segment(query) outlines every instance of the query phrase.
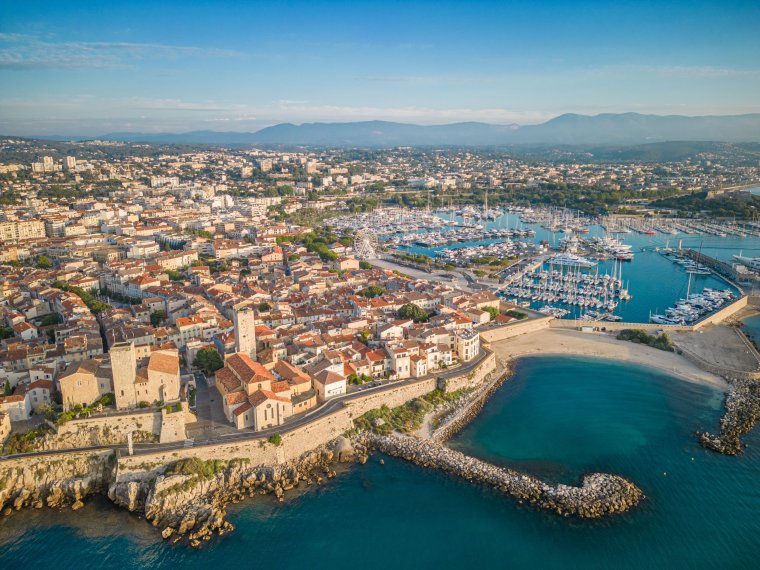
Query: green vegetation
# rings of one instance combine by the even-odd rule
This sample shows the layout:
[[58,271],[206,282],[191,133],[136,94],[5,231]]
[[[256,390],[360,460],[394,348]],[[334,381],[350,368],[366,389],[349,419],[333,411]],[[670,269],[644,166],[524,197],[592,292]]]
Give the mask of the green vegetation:
[[36,260],[36,267],[40,269],[50,269],[54,266],[50,258],[44,255],[39,255]]
[[181,281],[182,279],[182,275],[179,271],[173,270],[166,270],[165,272],[171,281]]
[[67,283],[60,281],[53,282],[53,287],[69,292],[73,293],[80,297],[87,306],[95,315],[111,308],[111,305],[99,300],[89,292],[81,288],[69,286]]
[[275,434],[271,436],[270,436],[267,441],[272,444],[276,446],[277,446],[281,445],[282,441],[282,436],[279,434]]
[[60,323],[62,318],[56,313],[50,313],[41,318],[39,326],[43,327],[52,326]]
[[364,383],[372,382],[374,380],[373,377],[363,374],[359,375],[355,374],[350,374],[347,379],[349,384],[356,385],[360,385]]
[[682,196],[666,198],[652,202],[649,207],[658,208],[675,209],[681,216],[697,216],[702,214],[712,217],[724,217],[748,219],[753,219],[760,214],[760,197],[748,192],[739,192],[708,198],[706,192],[699,192]]
[[167,475],[187,475],[197,477],[201,479],[208,479],[223,471],[227,464],[225,461],[216,459],[214,460],[202,460],[196,457],[192,457],[187,459],[183,459],[176,462],[168,467],[165,473]]
[[414,432],[420,428],[426,415],[436,407],[445,403],[457,401],[468,391],[462,390],[448,393],[437,389],[431,392],[392,409],[385,405],[381,407],[367,412],[355,420],[356,427],[361,430],[369,430],[382,435],[387,435],[395,430],[405,433]]
[[528,318],[528,314],[517,310],[512,309],[507,311],[506,310],[505,314],[519,320],[522,320]]
[[49,426],[45,424],[25,433],[13,433],[2,447],[3,453],[8,455],[22,453],[27,453],[37,451],[37,441],[53,431]]
[[224,363],[218,351],[214,348],[210,347],[206,347],[198,351],[193,362],[193,366],[202,370],[208,374],[212,374],[223,367]]
[[3,394],[4,396],[8,396],[12,395],[13,390],[12,388],[9,380],[6,380],[4,387]]
[[379,286],[375,285],[371,285],[358,292],[359,295],[369,299],[379,297],[385,293],[385,289]]
[[266,312],[271,310],[271,306],[268,302],[263,302],[258,305],[258,310],[261,312]]
[[0,326],[0,340],[6,339],[10,338],[14,336],[14,332],[12,328],[10,327],[4,326]]
[[164,310],[157,310],[150,313],[150,321],[152,326],[157,327],[163,322],[166,317]]
[[488,306],[490,307],[485,307],[484,310],[489,313],[491,321],[495,320],[498,315],[499,315],[499,311],[497,308]]
[[373,268],[372,264],[367,261],[363,260],[359,262],[359,268],[365,270],[369,270]]
[[653,335],[639,329],[627,329],[622,331],[617,335],[617,339],[650,346],[657,349],[672,352],[675,350],[674,346],[671,340],[665,332],[659,335]]
[[411,319],[415,322],[420,322],[427,321],[430,316],[424,309],[413,303],[409,303],[404,305],[399,309],[398,314],[399,318],[404,319]]
[[115,397],[113,393],[105,394],[88,406],[83,406],[79,404],[75,405],[69,410],[57,414],[54,408],[50,407],[45,410],[45,415],[47,419],[54,422],[58,425],[62,425],[74,419],[80,419],[89,417],[97,412],[98,406],[113,406],[115,403]]

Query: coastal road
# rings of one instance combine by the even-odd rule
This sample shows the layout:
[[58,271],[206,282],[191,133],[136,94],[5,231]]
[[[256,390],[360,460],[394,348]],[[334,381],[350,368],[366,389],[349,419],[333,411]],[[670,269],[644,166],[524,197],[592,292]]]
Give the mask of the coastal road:
[[[293,418],[282,425],[256,432],[248,430],[238,431],[228,425],[230,431],[226,433],[198,433],[196,437],[184,441],[162,444],[137,444],[133,446],[134,455],[138,455],[175,450],[191,447],[209,446],[236,441],[264,440],[275,434],[284,434],[301,427],[314,420],[324,417],[341,409],[350,401],[364,396],[369,392],[380,392],[395,389],[402,386],[428,381],[429,377],[393,381],[370,387],[328,400],[313,410]],[[126,445],[105,445],[82,448],[73,448],[26,453],[0,457],[0,461],[5,460],[70,452],[113,450],[123,455],[129,455]],[[482,348],[480,354],[473,360],[455,368],[441,373],[436,376],[446,379],[463,374],[467,374],[479,366],[492,351]],[[199,390],[204,382],[197,382]]]

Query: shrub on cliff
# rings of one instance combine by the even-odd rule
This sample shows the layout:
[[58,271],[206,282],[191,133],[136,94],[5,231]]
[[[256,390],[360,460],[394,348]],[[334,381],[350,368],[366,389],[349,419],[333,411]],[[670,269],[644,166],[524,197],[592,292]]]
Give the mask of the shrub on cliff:
[[192,457],[187,459],[179,460],[169,467],[166,472],[167,475],[187,475],[205,478],[209,478],[221,472],[226,466],[226,462],[219,460],[203,460],[196,457]]
[[279,434],[274,434],[268,438],[268,442],[276,446],[277,446],[281,445],[282,441],[282,436]]

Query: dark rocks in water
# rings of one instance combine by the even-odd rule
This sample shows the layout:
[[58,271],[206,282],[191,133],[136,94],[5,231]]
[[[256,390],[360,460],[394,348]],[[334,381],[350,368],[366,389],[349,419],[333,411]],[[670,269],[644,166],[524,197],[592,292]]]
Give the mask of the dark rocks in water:
[[733,380],[725,401],[725,411],[720,421],[720,432],[716,435],[705,432],[698,434],[700,443],[706,448],[727,455],[739,455],[745,446],[741,440],[741,436],[751,431],[760,418],[760,380]]

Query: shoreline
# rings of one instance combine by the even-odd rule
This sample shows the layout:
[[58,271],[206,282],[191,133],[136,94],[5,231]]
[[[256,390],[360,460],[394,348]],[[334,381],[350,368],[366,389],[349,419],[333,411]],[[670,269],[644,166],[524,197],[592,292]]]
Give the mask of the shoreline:
[[643,345],[615,339],[608,333],[591,333],[562,329],[545,329],[505,340],[493,342],[490,347],[498,357],[517,362],[522,358],[549,356],[579,356],[632,363],[647,368],[652,368],[675,376],[685,381],[713,387],[725,392],[729,386],[728,382],[721,377],[704,370],[674,352],[668,352]]

